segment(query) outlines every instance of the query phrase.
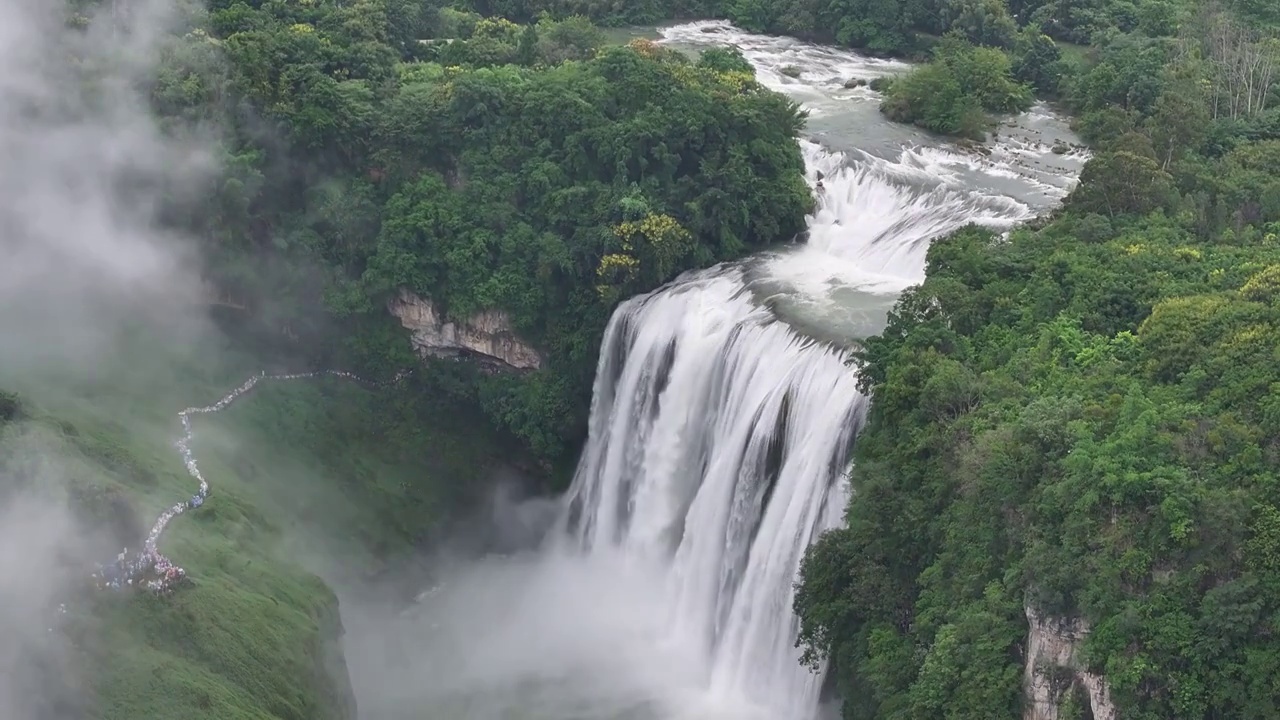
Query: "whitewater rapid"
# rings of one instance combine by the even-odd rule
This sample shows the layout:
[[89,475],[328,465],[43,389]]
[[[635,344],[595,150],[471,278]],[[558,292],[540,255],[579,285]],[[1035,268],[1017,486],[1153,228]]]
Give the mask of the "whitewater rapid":
[[1084,160],[1082,152],[1052,152],[1069,131],[1043,106],[1001,125],[1000,137],[970,152],[880,118],[876,93],[849,80],[903,72],[908,66],[781,38],[750,35],[718,21],[663,28],[661,41],[692,51],[711,45],[736,44],[756,68],[761,82],[794,98],[810,111],[808,135],[800,144],[818,203],[801,243],[682,276],[664,288],[622,303],[611,318],[600,350],[587,441],[557,524],[539,552],[481,562],[440,582],[402,626],[369,641],[383,657],[377,676],[354,677],[364,713],[380,719],[418,717],[411,708],[431,707],[443,717],[538,720],[810,720],[818,713],[823,674],[800,666],[792,599],[803,552],[820,533],[839,524],[850,493],[847,480],[851,448],[868,409],[851,358],[859,340],[879,331],[901,290],[922,280],[929,241],[973,222],[1004,231],[1061,202]]
[[806,335],[838,343],[853,342],[879,331],[895,299],[906,288],[922,281],[929,242],[973,222],[1003,232],[1056,207],[1073,188],[1088,156],[1064,120],[1041,103],[1025,114],[1003,119],[988,142],[966,149],[912,127],[885,121],[879,112],[880,94],[852,81],[896,75],[911,69],[907,63],[863,57],[851,52],[785,38],[748,34],[723,21],[702,21],[661,29],[662,42],[693,53],[717,44],[736,46],[756,69],[759,82],[800,102],[810,117],[801,147],[819,208],[807,220],[806,242],[782,251],[761,254],[747,263],[746,280],[755,298]]

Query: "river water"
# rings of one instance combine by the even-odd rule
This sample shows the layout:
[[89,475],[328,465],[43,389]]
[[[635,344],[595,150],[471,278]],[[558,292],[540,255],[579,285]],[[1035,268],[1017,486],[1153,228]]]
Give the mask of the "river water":
[[418,605],[389,624],[347,619],[349,663],[363,717],[380,720],[427,717],[454,720],[809,720],[818,714],[823,674],[799,666],[792,587],[805,549],[818,534],[838,523],[850,492],[845,479],[851,448],[868,406],[848,360],[857,340],[880,330],[898,293],[922,279],[928,241],[971,222],[1004,230],[1055,206],[1070,191],[1086,157],[1076,152],[1054,154],[1054,144],[1076,142],[1062,120],[1042,105],[1002,124],[995,139],[971,151],[881,118],[876,92],[846,82],[903,72],[909,66],[782,38],[749,35],[719,21],[661,28],[662,41],[691,52],[710,45],[735,44],[754,65],[761,82],[800,101],[811,113],[803,150],[819,203],[803,243],[686,275],[660,290],[622,303],[611,320],[600,354],[588,440],[574,482],[557,510],[554,528],[539,551],[466,564],[420,596]]

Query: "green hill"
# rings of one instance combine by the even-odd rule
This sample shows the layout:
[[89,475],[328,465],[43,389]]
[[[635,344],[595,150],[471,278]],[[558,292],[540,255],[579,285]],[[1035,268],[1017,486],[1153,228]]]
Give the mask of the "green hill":
[[[436,392],[423,381],[408,380],[394,389],[374,390],[346,380],[327,378],[265,383],[219,414],[196,417],[194,450],[213,489],[205,505],[173,520],[159,548],[187,571],[190,579],[169,597],[140,591],[98,591],[82,586],[67,596],[66,628],[95,718],[351,718],[352,701],[338,642],[342,631],[335,594],[310,570],[323,567],[348,568],[372,576],[439,530],[446,508],[458,508],[484,484],[497,458],[505,456],[502,445],[468,410],[423,395]],[[45,468],[54,463],[61,472],[38,472],[31,478],[90,527],[97,526],[120,545],[139,546],[145,529],[162,508],[190,497],[195,487],[172,443],[179,437],[178,409],[215,402],[257,369],[253,358],[216,339],[173,353],[154,337],[136,336],[94,366],[101,381],[51,382],[57,378],[4,377],[4,386],[16,392],[21,406],[0,434],[8,472],[38,452]],[[107,561],[121,548],[101,543],[77,561]]]

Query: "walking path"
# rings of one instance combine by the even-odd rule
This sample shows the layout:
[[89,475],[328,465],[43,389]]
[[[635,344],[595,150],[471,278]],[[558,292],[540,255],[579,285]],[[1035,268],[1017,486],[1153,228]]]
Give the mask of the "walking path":
[[185,569],[175,565],[157,550],[158,541],[171,520],[177,516],[201,506],[209,494],[210,485],[200,471],[191,447],[193,439],[192,415],[220,412],[264,380],[288,380],[326,376],[334,376],[374,386],[395,384],[412,371],[402,371],[386,383],[374,383],[349,372],[332,370],[314,372],[268,375],[264,372],[254,376],[212,405],[201,407],[190,407],[178,413],[183,429],[183,437],[176,443],[189,474],[199,482],[197,492],[187,501],[173,505],[159,515],[147,536],[141,551],[131,556],[127,548],[118,555],[114,563],[99,566],[92,576],[99,589],[120,589],[130,587],[143,587],[157,593],[168,592],[186,576]]

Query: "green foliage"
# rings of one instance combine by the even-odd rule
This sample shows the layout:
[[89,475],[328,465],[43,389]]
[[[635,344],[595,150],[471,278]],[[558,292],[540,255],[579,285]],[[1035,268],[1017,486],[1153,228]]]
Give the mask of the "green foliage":
[[1009,13],[1003,0],[949,0],[942,4],[942,26],[976,44],[994,47],[1005,48],[1011,46],[1017,33],[1017,26]]
[[699,59],[698,65],[720,73],[741,73],[754,74],[754,68],[738,49],[733,47],[713,48],[703,51]]
[[1033,101],[1030,89],[1014,80],[1011,62],[1006,54],[996,49],[976,46],[956,37],[947,37],[934,49],[934,60],[891,82],[886,89],[882,110],[890,119],[913,123],[934,132],[982,139],[988,122],[986,113],[1010,113],[1028,109]]
[[1152,37],[1173,35],[1182,5],[1175,0],[1141,0],[1121,3],[1114,0],[643,0],[639,2],[619,2],[615,0],[471,0],[467,6],[481,16],[500,16],[520,22],[533,22],[544,16],[562,19],[578,14],[604,26],[649,25],[672,19],[726,18],[745,29],[755,32],[791,35],[813,41],[837,44],[888,55],[911,55],[927,50],[931,38],[954,31],[976,44],[1009,49],[1016,41],[1019,24],[1035,24],[1054,39],[1084,43],[1100,32],[1140,29]]
[[[1280,357],[1280,245],[1275,203],[1280,152],[1268,128],[1268,102],[1247,99],[1259,75],[1224,72],[1214,49],[1193,34],[1226,38],[1236,56],[1265,57],[1274,28],[1243,28],[1232,17],[1212,14],[1178,28],[1186,45],[1169,42],[1161,8],[1148,4],[1123,24],[1118,3],[1072,5],[1078,27],[1128,24],[1131,34],[1102,36],[1090,66],[1067,64],[1047,52],[1038,67],[1059,66],[1063,94],[1082,114],[1080,127],[1096,150],[1062,212],[1003,241],[976,227],[963,230],[930,248],[926,282],[902,296],[883,334],[866,342],[862,380],[875,399],[868,426],[858,440],[846,526],[819,539],[806,558],[796,601],[807,659],[831,659],[849,718],[1006,717],[1019,714],[1027,606],[1052,617],[1085,619],[1092,628],[1080,653],[1083,666],[1107,678],[1120,715],[1126,718],[1265,718],[1280,712],[1274,681],[1280,660],[1274,637],[1280,585],[1280,443]],[[920,73],[944,93],[946,76],[936,61],[891,90],[927,104]],[[1044,21],[1066,5],[1028,2],[1020,11]],[[1028,71],[1018,76],[1047,92],[1051,76]],[[1013,55],[1032,56],[1030,29]],[[1081,709],[1075,696],[1063,698],[1064,713]]]
[[[522,336],[548,351],[550,378],[529,380],[539,391],[507,389],[516,395],[498,403],[500,421],[555,457],[582,426],[595,348],[611,303],[660,284],[680,272],[792,236],[810,202],[800,179],[801,160],[787,139],[798,132],[801,117],[794,105],[764,90],[742,69],[718,70],[712,63],[740,68],[742,60],[724,52],[699,65],[643,42],[632,47],[607,49],[594,59],[536,70],[443,68],[408,80],[388,105],[379,133],[390,148],[381,167],[389,178],[406,178],[386,203],[380,231],[360,283],[366,294],[380,298],[403,286],[440,303],[451,316],[462,318],[486,309],[506,309]],[[732,146],[724,132],[731,127],[757,140]],[[540,403],[516,411],[508,403]],[[540,29],[539,42],[555,35]]]
[[1154,158],[1127,151],[1102,152],[1090,162],[1081,176],[1081,187],[1072,195],[1072,206],[1084,213],[1094,212],[1111,216],[1123,213],[1145,213],[1166,206],[1171,202],[1172,178],[1162,170]]
[[722,14],[721,0],[581,0],[469,0],[466,6],[478,13],[486,16],[500,16],[521,22],[531,22],[546,16],[561,19],[576,15],[583,16],[602,26],[618,27],[655,24],[664,20],[675,18],[687,19],[718,16]]
[[[715,50],[699,63],[645,41],[605,49],[602,32],[566,6],[523,27],[507,19],[429,5],[412,11],[414,37],[396,24],[411,6],[386,0],[351,3],[214,3],[208,32],[192,32],[177,41],[153,96],[156,110],[176,132],[206,119],[229,128],[223,140],[226,173],[199,207],[175,207],[171,215],[208,240],[204,247],[212,278],[233,304],[246,307],[259,324],[310,348],[317,361],[393,372],[392,357],[405,362],[406,340],[382,323],[387,300],[404,287],[432,300],[453,320],[496,309],[508,314],[522,338],[545,354],[545,369],[517,380],[477,377],[475,390],[497,424],[515,432],[548,461],[564,460],[584,428],[596,348],[613,303],[652,288],[682,272],[788,239],[801,230],[810,200],[794,138],[804,120],[796,105],[756,84],[749,65],[736,51]],[[483,12],[527,19],[541,9],[476,7]]]
[[1013,75],[1015,79],[1030,86],[1038,92],[1047,95],[1056,95],[1059,91],[1062,77],[1066,71],[1059,46],[1050,38],[1042,33],[1038,26],[1032,25],[1026,28],[1018,35],[1014,46]]

